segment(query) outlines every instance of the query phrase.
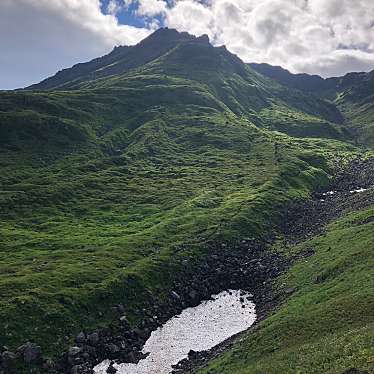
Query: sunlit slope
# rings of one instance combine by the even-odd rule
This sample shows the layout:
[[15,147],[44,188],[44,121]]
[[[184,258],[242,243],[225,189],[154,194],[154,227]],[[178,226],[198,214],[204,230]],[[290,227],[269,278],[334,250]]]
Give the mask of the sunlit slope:
[[[69,344],[64,337],[107,323],[112,318],[110,306],[123,301],[123,295],[136,286],[139,298],[125,303],[129,317],[136,315],[135,310],[144,305],[146,292],[156,298],[163,298],[170,290],[173,277],[177,277],[181,259],[192,256],[202,260],[207,241],[234,240],[244,237],[262,237],[277,224],[284,203],[292,198],[305,197],[318,186],[325,184],[331,171],[327,162],[336,152],[353,150],[350,136],[339,121],[339,111],[325,101],[287,89],[253,71],[225,49],[212,47],[206,38],[198,38],[172,32],[169,50],[150,49],[158,39],[157,35],[147,41],[147,51],[139,43],[130,60],[127,49],[119,61],[114,55],[86,66],[84,74],[77,68],[62,74],[35,90],[0,93],[0,295],[0,339],[13,348],[31,338],[46,350],[55,353]],[[277,124],[286,121],[292,117],[292,127],[297,129],[297,139],[270,130],[282,130]],[[102,69],[110,73],[90,74],[92,70]],[[189,243],[187,252],[179,250],[184,243]],[[322,126],[314,131],[316,121]]]
[[[279,83],[292,89],[296,89],[300,92],[311,93],[315,96],[329,101],[338,108],[342,115],[345,128],[351,135],[356,143],[371,148],[374,143],[374,127],[373,123],[374,113],[373,109],[374,101],[374,71],[367,73],[349,73],[344,76],[325,79],[318,76],[314,76],[306,74],[293,74],[283,68],[266,64],[249,64],[253,69]],[[291,125],[289,134],[293,134],[300,129]],[[287,124],[281,122],[281,128],[287,127]],[[317,127],[321,124],[315,123]]]
[[[29,88],[35,90],[67,90],[109,88],[142,88],[146,85],[163,87],[168,90],[170,86],[198,86],[222,102],[235,114],[249,116],[257,125],[284,132],[292,136],[323,137],[347,140],[353,137],[349,130],[343,125],[344,119],[335,105],[308,92],[284,86],[254,71],[248,64],[244,64],[238,57],[227,51],[225,47],[213,47],[206,36],[198,37],[168,29],[160,29],[134,47],[119,47],[109,54],[98,59],[66,69],[38,84]],[[276,114],[270,120],[267,113],[269,109]],[[183,95],[179,100],[183,103]]]

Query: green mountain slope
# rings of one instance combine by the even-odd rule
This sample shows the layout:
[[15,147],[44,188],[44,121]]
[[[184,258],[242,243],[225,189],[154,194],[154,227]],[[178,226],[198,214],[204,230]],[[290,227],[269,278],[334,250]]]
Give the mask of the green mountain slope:
[[[113,317],[112,305],[125,303],[126,313],[134,323],[142,319],[149,299],[166,300],[184,260],[194,259],[203,262],[208,243],[225,241],[232,242],[247,237],[262,238],[279,223],[284,205],[289,200],[306,197],[316,188],[326,184],[332,171],[332,160],[337,153],[346,154],[360,151],[352,145],[356,134],[346,127],[342,114],[335,105],[321,98],[286,87],[257,73],[225,49],[212,47],[206,37],[198,38],[171,30],[160,30],[134,47],[120,47],[107,56],[63,71],[28,90],[0,93],[0,328],[0,341],[13,349],[28,339],[35,341],[52,357],[68,347],[74,334],[108,324]],[[137,298],[129,297],[136,288]]]
[[[161,29],[136,46],[114,51],[110,54],[97,60],[68,69],[30,88],[34,90],[46,89],[71,90],[93,90],[100,95],[104,92],[107,97],[116,96],[117,92],[110,93],[108,89],[120,88],[130,95],[130,90],[141,90],[141,96],[147,91],[146,99],[156,105],[161,96],[169,95],[170,88],[178,90],[178,97],[174,93],[168,98],[180,102],[185,100],[181,91],[188,91],[192,84],[195,93],[199,92],[200,98],[196,104],[200,105],[201,97],[205,94],[205,100],[219,100],[215,108],[226,105],[227,109],[240,116],[245,116],[257,125],[301,137],[303,136],[347,140],[354,137],[343,124],[344,118],[336,107],[327,101],[309,94],[290,89],[260,75],[223,47],[214,49],[207,37],[196,38],[185,33],[179,34],[175,30]],[[144,100],[137,105],[143,106],[149,104]]]
[[336,101],[337,105],[348,120],[358,143],[365,144],[371,147],[374,145],[374,71],[367,73],[359,73],[346,76],[342,82],[343,90],[338,95]]
[[179,33],[175,30],[164,29],[160,29],[135,46],[131,47],[124,46],[116,47],[112,52],[105,56],[93,60],[87,63],[81,63],[76,65],[71,68],[65,69],[59,72],[54,76],[48,78],[37,84],[30,86],[29,89],[39,90],[66,89],[73,89],[83,81],[88,81],[117,74],[122,74],[138,67],[161,56],[168,51],[176,46],[177,44],[193,40],[198,41],[206,38],[196,38],[186,33]]
[[253,69],[285,86],[305,92],[313,93],[317,97],[328,99],[339,109],[345,119],[346,127],[354,138],[356,143],[372,147],[374,143],[373,105],[374,99],[374,71],[367,73],[349,73],[342,77],[324,79],[318,76],[313,76],[306,74],[293,74],[284,69],[266,64],[249,64]]

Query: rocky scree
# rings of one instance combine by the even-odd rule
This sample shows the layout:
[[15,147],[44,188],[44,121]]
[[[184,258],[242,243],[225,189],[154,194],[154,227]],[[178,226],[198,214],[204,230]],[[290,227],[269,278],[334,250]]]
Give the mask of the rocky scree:
[[[94,366],[105,359],[134,363],[145,357],[141,352],[142,347],[152,332],[173,316],[178,314],[185,308],[195,306],[212,295],[228,288],[245,290],[254,294],[254,300],[260,320],[264,318],[286,297],[294,290],[283,290],[282,294],[273,295],[271,289],[271,281],[289,266],[294,259],[288,259],[268,249],[274,237],[269,237],[260,241],[248,237],[234,243],[209,243],[206,260],[189,267],[194,270],[181,273],[170,291],[168,302],[161,305],[153,300],[149,309],[140,311],[145,317],[139,326],[131,326],[126,317],[124,304],[114,305],[117,317],[108,327],[78,334],[75,339],[75,344],[56,361],[42,359],[39,347],[30,342],[20,347],[13,353],[6,347],[1,348],[0,365],[0,374],[17,373],[17,364],[22,363],[30,373],[55,373],[92,374]],[[316,192],[311,200],[292,203],[285,210],[283,224],[280,230],[285,239],[285,244],[298,242],[321,232],[327,223],[347,211],[373,204],[372,197],[368,199],[364,193],[352,193],[359,188],[371,188],[374,184],[374,158],[367,160],[357,159],[344,168],[338,169],[334,178],[328,189]],[[197,353],[191,352],[190,359],[177,366],[177,372],[187,371],[226,347],[235,337],[210,351]],[[111,364],[107,371],[114,373],[116,369]],[[312,250],[301,255],[306,257],[314,254]],[[326,193],[334,190],[333,194]]]
[[[88,332],[82,331],[75,338],[75,343],[55,362],[41,358],[40,348],[30,343],[26,343],[32,346],[37,354],[13,353],[4,349],[1,356],[1,366],[0,373],[18,373],[17,368],[20,361],[29,373],[47,373],[92,374],[94,366],[106,359],[122,362],[136,363],[145,356],[140,351],[152,332],[173,316],[178,314],[185,308],[194,306],[225,289],[242,289],[255,294],[254,301],[257,303],[269,296],[264,290],[271,279],[279,275],[288,265],[288,261],[281,256],[267,250],[267,246],[272,240],[260,241],[250,238],[245,238],[235,243],[210,243],[205,261],[188,268],[194,269],[178,275],[178,279],[171,288],[167,303],[159,305],[154,300],[150,309],[139,311],[146,316],[139,326],[131,326],[125,314],[126,307],[122,304],[114,305],[117,316],[115,320],[107,327]],[[111,365],[108,372],[114,372],[115,368]]]
[[[336,172],[329,186],[324,189],[313,194],[311,199],[292,202],[285,208],[283,224],[279,228],[280,233],[284,240],[284,247],[299,243],[323,232],[327,224],[349,212],[363,209],[374,205],[374,193],[355,192],[360,189],[366,189],[371,190],[374,186],[374,158],[364,159],[358,158],[344,167],[336,167]],[[209,350],[200,352],[190,351],[187,358],[174,365],[173,374],[192,374],[209,362],[234,345],[243,334],[259,329],[259,323],[263,320],[294,292],[293,288],[281,289],[275,292],[269,281],[266,287],[260,290],[263,298],[256,298],[257,321],[248,330],[230,338]],[[289,265],[303,258],[313,256],[314,252],[312,247],[305,251],[289,258]],[[369,374],[353,368],[341,374]]]

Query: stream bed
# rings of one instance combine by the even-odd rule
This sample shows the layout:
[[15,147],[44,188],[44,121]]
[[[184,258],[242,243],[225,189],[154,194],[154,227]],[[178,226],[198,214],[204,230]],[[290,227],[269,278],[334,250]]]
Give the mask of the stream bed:
[[[208,350],[230,337],[249,328],[254,323],[256,318],[255,305],[250,301],[251,295],[238,290],[229,290],[213,296],[211,300],[205,301],[195,307],[185,309],[182,313],[168,320],[164,325],[153,332],[145,344],[142,352],[149,355],[137,364],[119,364],[113,366],[118,370],[117,374],[169,374],[172,370],[172,366],[188,356],[190,350],[199,351]],[[106,360],[94,368],[96,374],[105,374],[110,362]]]

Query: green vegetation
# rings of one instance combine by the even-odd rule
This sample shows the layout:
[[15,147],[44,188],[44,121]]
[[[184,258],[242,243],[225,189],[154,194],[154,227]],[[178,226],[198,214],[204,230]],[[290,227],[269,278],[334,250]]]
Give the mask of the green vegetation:
[[372,149],[374,145],[374,116],[373,93],[362,99],[356,100],[352,96],[352,94],[344,93],[337,97],[336,102],[338,106],[348,120],[348,124],[354,134],[357,144],[364,144],[368,149]]
[[157,33],[144,44],[114,51],[106,57],[61,73],[33,89],[54,89],[50,91],[0,92],[0,343],[14,348],[29,338],[41,345],[44,351],[53,356],[70,343],[64,337],[108,323],[112,317],[111,305],[122,302],[132,322],[142,317],[136,310],[147,306],[152,298],[165,298],[185,257],[203,258],[206,241],[214,240],[234,240],[250,236],[261,237],[278,223],[281,209],[289,199],[305,198],[316,188],[328,183],[336,154],[350,155],[360,150],[353,145],[355,135],[346,129],[340,113],[333,104],[308,94],[286,88],[255,72],[223,48],[213,48],[204,38],[198,39],[174,34],[161,51]]
[[229,114],[198,115],[187,113],[152,120],[130,133],[116,127],[98,141],[91,134],[85,144],[79,138],[67,148],[56,142],[52,151],[44,152],[43,143],[36,150],[27,142],[21,150],[8,150],[2,152],[1,199],[1,272],[0,276],[2,339],[13,346],[30,337],[52,352],[67,343],[62,339],[65,335],[106,322],[111,316],[108,306],[122,300],[130,310],[143,301],[140,296],[131,302],[123,296],[126,274],[137,275],[145,288],[156,295],[160,280],[151,275],[149,279],[145,276],[148,271],[158,273],[158,269],[177,265],[174,248],[183,242],[203,249],[205,241],[219,237],[229,240],[252,234],[259,236],[277,221],[276,211],[287,198],[304,196],[316,186],[326,182],[328,169],[314,142],[305,141],[301,146],[290,138],[267,133]]
[[326,234],[316,237],[290,249],[293,253],[312,248],[316,254],[296,263],[277,283],[280,288],[291,287],[296,290],[276,312],[260,324],[258,329],[247,336],[231,350],[212,362],[208,368],[201,370],[201,373],[321,373],[331,374],[341,373],[353,367],[373,373],[374,363],[374,294],[373,290],[374,208],[364,211],[352,213],[330,225]]
[[[374,94],[374,70],[368,73],[349,73],[342,77],[336,77],[325,79],[318,76],[314,76],[306,74],[293,74],[286,70],[279,67],[266,64],[249,64],[253,69],[287,87],[300,90],[295,92],[313,93],[317,97],[331,101],[332,105],[339,109],[344,119],[344,125],[341,129],[349,132],[357,144],[365,145],[369,150],[374,144],[374,108],[373,104]],[[331,124],[321,123],[315,120],[309,122],[310,126],[307,128],[308,123],[301,129],[294,125],[293,116],[288,115],[284,120],[279,122],[277,116],[271,115],[270,127],[276,128],[293,136],[300,136],[300,129],[304,134],[304,136],[321,136],[321,130],[326,134],[326,129],[331,136]],[[339,118],[335,116],[335,121]],[[322,124],[325,128],[320,128]]]

